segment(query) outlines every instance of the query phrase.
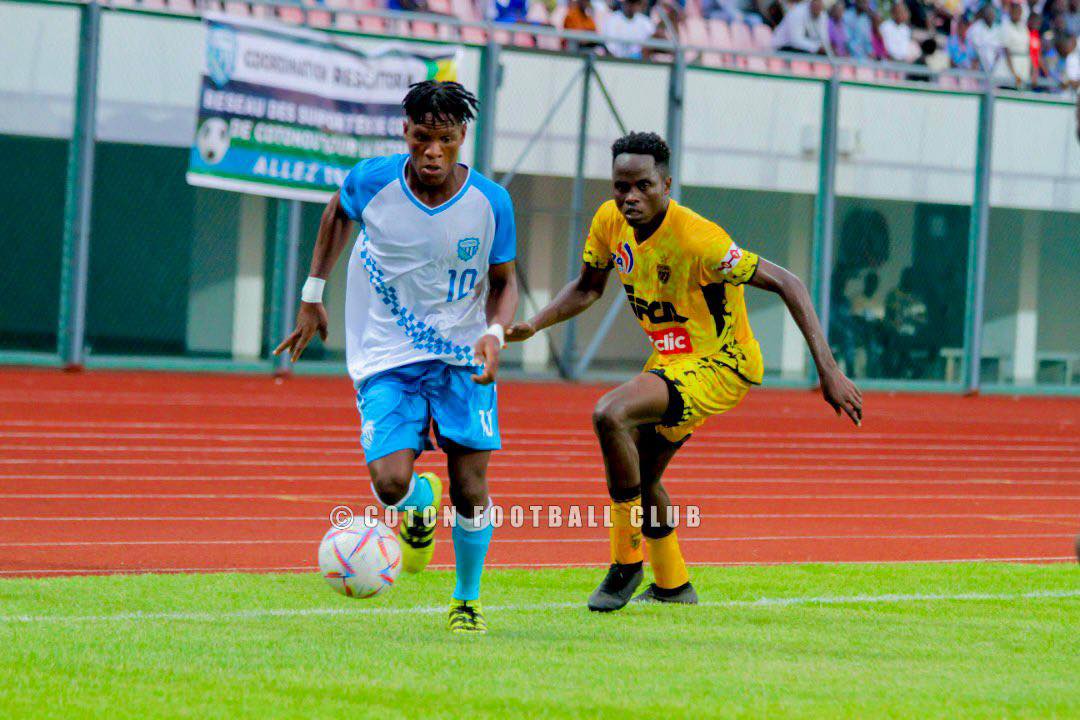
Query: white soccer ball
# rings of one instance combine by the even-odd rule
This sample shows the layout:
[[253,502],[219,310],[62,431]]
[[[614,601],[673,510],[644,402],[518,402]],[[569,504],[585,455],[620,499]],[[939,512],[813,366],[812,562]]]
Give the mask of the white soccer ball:
[[214,117],[208,119],[202,124],[197,133],[196,145],[203,160],[208,164],[216,164],[223,159],[231,144],[228,125],[224,119]]
[[358,520],[353,526],[345,529],[331,528],[323,538],[319,548],[318,557],[320,570],[325,580],[336,591],[352,598],[369,598],[387,590],[393,585],[400,571],[401,563],[401,549],[397,539],[389,528],[381,522],[367,525]]

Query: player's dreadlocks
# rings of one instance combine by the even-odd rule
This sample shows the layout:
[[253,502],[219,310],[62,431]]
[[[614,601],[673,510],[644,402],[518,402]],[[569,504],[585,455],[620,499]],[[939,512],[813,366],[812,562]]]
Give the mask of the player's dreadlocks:
[[631,132],[616,140],[612,146],[612,160],[624,153],[648,155],[653,157],[662,175],[666,176],[668,172],[670,156],[670,149],[665,140],[657,134],[652,132]]
[[406,116],[415,123],[423,123],[429,116],[437,121],[465,124],[473,120],[479,104],[477,98],[458,82],[428,80],[412,84],[402,104]]

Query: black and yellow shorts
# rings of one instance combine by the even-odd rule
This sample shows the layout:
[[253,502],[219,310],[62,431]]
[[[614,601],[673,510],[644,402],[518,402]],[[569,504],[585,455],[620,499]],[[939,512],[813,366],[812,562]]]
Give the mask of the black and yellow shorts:
[[670,400],[667,411],[655,429],[661,436],[673,443],[681,443],[710,417],[724,413],[736,407],[749,391],[752,384],[730,368],[712,357],[696,357],[661,365],[657,364],[658,356],[653,356],[643,370],[659,375],[668,384]]

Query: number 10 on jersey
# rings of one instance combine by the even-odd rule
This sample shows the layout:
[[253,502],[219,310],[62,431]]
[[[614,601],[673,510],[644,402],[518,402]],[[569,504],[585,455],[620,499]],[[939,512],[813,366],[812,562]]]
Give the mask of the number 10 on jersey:
[[478,273],[476,269],[469,268],[459,274],[455,269],[449,269],[449,285],[447,299],[448,303],[463,299],[470,292],[474,289],[478,279]]

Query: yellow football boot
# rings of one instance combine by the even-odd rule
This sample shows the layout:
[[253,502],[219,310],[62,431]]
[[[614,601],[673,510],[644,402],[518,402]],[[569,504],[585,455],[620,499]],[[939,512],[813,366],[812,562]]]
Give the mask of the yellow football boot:
[[484,634],[487,630],[486,622],[479,601],[464,601],[455,599],[451,601],[448,617],[448,626],[450,631],[455,634],[468,635]]
[[398,535],[400,541],[402,554],[402,568],[408,573],[417,573],[425,569],[432,559],[435,543],[435,531],[441,506],[442,483],[434,473],[426,472],[418,475],[429,480],[432,490],[434,513],[427,511],[432,520],[431,524],[425,523],[424,512],[409,510],[401,516]]

